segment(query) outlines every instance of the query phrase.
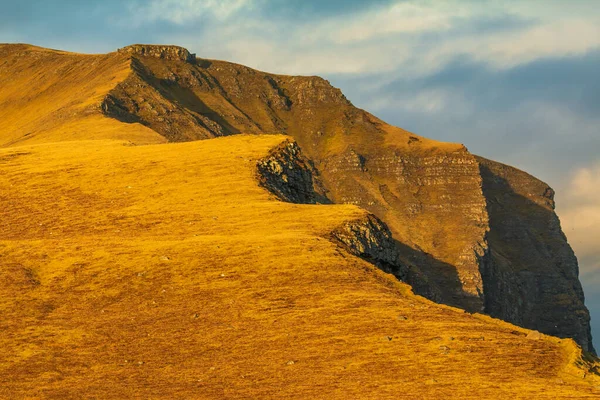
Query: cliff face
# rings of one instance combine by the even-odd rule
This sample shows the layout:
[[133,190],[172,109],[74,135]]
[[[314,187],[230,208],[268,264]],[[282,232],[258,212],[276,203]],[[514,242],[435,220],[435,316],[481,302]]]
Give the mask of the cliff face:
[[[448,149],[436,148],[421,148],[410,144],[406,147],[382,144],[370,148],[358,147],[360,155],[351,148],[324,161],[323,172],[330,189],[330,196],[335,202],[356,204],[374,213],[384,220],[391,228],[404,263],[410,266],[412,272],[407,279],[411,284],[418,286],[418,281],[427,280],[426,286],[438,294],[432,297],[438,301],[474,311],[483,311],[483,293],[482,280],[479,270],[479,256],[484,254],[486,246],[484,237],[487,229],[487,215],[485,203],[481,190],[481,180],[476,159],[462,147]],[[427,292],[417,289],[420,293],[430,296]]]
[[406,269],[400,262],[400,257],[391,233],[389,229],[383,222],[373,215],[368,215],[363,218],[345,223],[332,232],[332,238],[339,243],[351,253],[367,260],[376,265],[387,273],[391,273],[398,277],[407,278],[407,273]]
[[483,180],[483,190],[487,200],[490,220],[490,231],[488,236],[489,256],[482,269],[486,298],[485,309],[490,315],[525,327],[561,337],[572,337],[586,349],[592,350],[589,313],[584,304],[584,294],[578,278],[578,267],[577,260],[560,227],[560,223],[554,211],[554,192],[548,185],[517,169],[492,161],[479,158]]
[[[575,338],[584,349],[591,349],[589,317],[577,277],[577,263],[552,209],[551,191],[546,185],[523,173],[474,156],[462,145],[433,141],[389,125],[351,104],[340,91],[321,78],[273,75],[230,63],[196,58],[186,50],[175,46],[134,45],[100,59],[111,65],[129,65],[129,70],[103,92],[103,96],[85,109],[135,126],[142,125],[171,142],[189,141],[243,133],[258,134],[283,133],[293,137],[305,158],[300,169],[295,159],[296,145],[281,148],[262,166],[263,185],[283,189],[280,198],[296,202],[328,202],[360,205],[374,215],[389,229],[399,267],[389,270],[412,285],[416,292],[437,301],[475,311],[479,311],[554,335]],[[296,185],[289,194],[285,190],[290,179]],[[309,173],[319,178],[310,183],[305,180]]]
[[[295,142],[287,140],[270,151],[267,157],[260,159],[257,163],[258,181],[260,185],[269,191],[282,201],[300,204],[317,204],[328,200],[322,193],[322,185],[318,178],[317,171],[303,155],[299,147]],[[332,231],[330,237],[332,241],[339,244],[350,253],[362,258],[374,264],[387,273],[391,273],[403,280],[407,280],[408,276],[406,267],[401,264],[398,248],[388,227],[378,218],[371,213],[351,221],[346,222]]]

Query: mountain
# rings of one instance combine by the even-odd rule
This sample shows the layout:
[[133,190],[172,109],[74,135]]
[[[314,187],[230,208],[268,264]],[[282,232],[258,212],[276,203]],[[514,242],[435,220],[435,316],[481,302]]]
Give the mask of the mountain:
[[68,398],[84,392],[93,397],[211,397],[392,398],[400,392],[411,398],[593,397],[598,380],[589,323],[575,257],[555,216],[552,188],[524,172],[472,154],[462,145],[434,141],[391,126],[355,106],[322,78],[273,75],[231,63],[197,58],[179,46],[133,45],[105,55],[82,55],[22,45],[0,45],[0,186],[0,205],[5,212],[0,223],[0,279],[5,289],[0,298],[6,326],[0,337],[5,353],[0,358],[3,373],[1,395],[10,398],[28,396]]

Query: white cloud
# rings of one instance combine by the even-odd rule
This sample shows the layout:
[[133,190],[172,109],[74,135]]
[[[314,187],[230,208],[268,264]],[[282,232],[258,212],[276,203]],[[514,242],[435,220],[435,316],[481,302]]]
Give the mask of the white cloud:
[[447,54],[466,52],[475,60],[486,62],[497,68],[505,68],[533,61],[540,58],[572,56],[584,54],[589,51],[600,47],[600,26],[596,22],[583,19],[571,19],[573,20],[554,21],[535,26],[525,30],[505,32],[477,38],[473,37],[459,40],[449,43],[449,48],[443,51]]
[[351,74],[357,74],[372,70],[390,71],[396,68],[399,61],[402,57],[401,52],[408,49],[400,44],[388,47],[388,51],[382,54],[382,48],[373,46],[355,47],[349,47],[340,52],[327,47],[304,48],[298,43],[287,43],[279,44],[272,41],[254,37],[248,37],[240,39],[233,39],[221,46],[215,45],[216,52],[226,54],[237,62],[260,69],[283,74],[300,74],[304,75],[336,73]]
[[402,2],[386,8],[377,9],[366,13],[330,20],[318,25],[312,32],[316,35],[330,40],[335,43],[342,44],[380,38],[399,33],[418,33],[445,30],[452,28],[452,19],[460,15],[456,9],[450,10],[442,10],[406,2]]
[[447,89],[438,88],[422,89],[416,92],[409,91],[405,92],[397,92],[390,94],[381,93],[380,88],[374,88],[370,94],[367,108],[372,112],[395,110],[405,111],[412,114],[435,114],[443,112],[454,116],[465,117],[472,114],[475,110],[472,104],[464,98],[463,93]]
[[571,185],[571,191],[569,195],[576,199],[585,203],[595,204],[600,208],[600,164],[591,167],[579,169],[574,175]]
[[573,174],[569,187],[563,194],[565,204],[560,213],[562,226],[579,258],[589,260],[584,267],[590,269],[600,267],[600,162],[578,170]]
[[[572,12],[563,17],[556,12],[536,13],[530,8],[518,7],[518,3],[503,6],[462,2],[402,2],[356,14],[342,14],[315,21],[268,20],[259,18],[260,11],[251,19],[239,12],[265,3],[255,3],[250,0],[207,1],[189,0],[183,3],[172,0],[153,0],[142,15],[149,19],[166,19],[176,23],[185,23],[209,12],[218,18],[230,18],[227,24],[215,24],[200,37],[171,37],[168,42],[183,42],[204,57],[228,59],[260,69],[289,74],[324,74],[335,73],[354,74],[399,71],[408,76],[420,76],[436,72],[459,57],[486,63],[492,68],[508,68],[541,58],[580,55],[600,47],[600,19],[597,14],[580,12],[577,16]],[[490,21],[501,17],[528,22],[498,29],[481,28],[482,21]]]
[[130,8],[130,14],[134,21],[138,24],[153,22],[160,20],[167,21],[180,25],[193,21],[199,18],[208,16],[221,20],[227,19],[239,11],[252,5],[252,0],[150,0],[152,1],[141,3],[135,3]]

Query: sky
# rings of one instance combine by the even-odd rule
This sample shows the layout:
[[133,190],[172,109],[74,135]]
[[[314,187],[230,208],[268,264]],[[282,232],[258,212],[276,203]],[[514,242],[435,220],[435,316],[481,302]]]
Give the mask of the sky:
[[274,73],[324,76],[343,91],[352,102],[390,123],[430,138],[463,143],[474,153],[521,168],[545,181],[556,190],[557,210],[565,232],[578,257],[587,304],[591,311],[595,346],[600,349],[600,5],[598,0],[447,0],[443,1],[385,0],[91,0],[0,0],[0,42],[24,43],[86,53],[105,53],[133,43],[178,44],[203,58],[224,59]]

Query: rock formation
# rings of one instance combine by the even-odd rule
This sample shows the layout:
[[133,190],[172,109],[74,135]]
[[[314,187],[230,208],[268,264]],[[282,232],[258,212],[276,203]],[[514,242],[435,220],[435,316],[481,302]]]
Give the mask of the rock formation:
[[492,316],[552,335],[572,337],[585,349],[593,349],[589,325],[590,318],[584,303],[584,294],[578,278],[578,267],[577,260],[560,227],[560,223],[554,211],[554,191],[545,183],[515,168],[482,158],[478,158],[483,179],[483,191],[487,201],[490,224],[490,231],[487,238],[490,252],[482,266],[485,300],[485,311]]
[[184,48],[179,46],[167,45],[148,45],[134,44],[117,50],[119,53],[123,53],[141,56],[154,57],[167,60],[176,61],[182,61],[192,63],[195,61],[196,55]]
[[294,203],[308,204],[323,203],[328,202],[323,193],[322,185],[318,179],[317,172],[312,165],[301,153],[300,149],[296,143],[291,141],[286,141],[271,151],[268,157],[261,160],[257,163],[257,166],[260,184],[276,195],[281,200]]
[[376,265],[384,271],[406,279],[406,270],[400,263],[398,250],[395,244],[389,229],[383,222],[373,215],[367,215],[366,217],[346,223],[331,233],[334,240],[340,243],[352,254],[356,255],[369,261]]

